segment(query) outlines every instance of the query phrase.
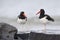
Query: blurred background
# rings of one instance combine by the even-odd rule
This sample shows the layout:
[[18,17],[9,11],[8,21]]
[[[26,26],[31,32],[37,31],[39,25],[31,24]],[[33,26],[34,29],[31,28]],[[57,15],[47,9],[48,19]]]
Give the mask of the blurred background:
[[37,11],[41,10],[39,9],[44,9],[46,14],[53,16],[60,16],[60,0],[0,0],[0,17],[6,17],[15,18],[19,15],[21,11],[24,11],[28,17],[36,16]]

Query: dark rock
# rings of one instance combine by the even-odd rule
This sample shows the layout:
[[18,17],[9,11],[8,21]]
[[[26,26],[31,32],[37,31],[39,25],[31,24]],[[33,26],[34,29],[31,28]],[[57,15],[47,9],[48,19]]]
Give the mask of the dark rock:
[[29,36],[29,33],[26,33],[22,34],[17,34],[14,36],[18,38],[19,37],[24,40],[28,40]]
[[0,23],[0,40],[15,40],[14,37],[15,34],[17,34],[17,29],[13,26],[6,23]]
[[60,35],[58,34],[49,34],[39,33],[31,32],[29,38],[31,40],[60,40]]

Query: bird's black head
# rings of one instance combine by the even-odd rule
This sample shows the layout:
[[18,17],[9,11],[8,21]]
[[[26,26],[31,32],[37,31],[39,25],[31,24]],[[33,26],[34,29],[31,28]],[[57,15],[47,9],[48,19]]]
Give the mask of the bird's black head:
[[24,14],[24,12],[23,10],[20,14],[20,16]]
[[45,12],[44,9],[40,9],[40,14],[44,15]]

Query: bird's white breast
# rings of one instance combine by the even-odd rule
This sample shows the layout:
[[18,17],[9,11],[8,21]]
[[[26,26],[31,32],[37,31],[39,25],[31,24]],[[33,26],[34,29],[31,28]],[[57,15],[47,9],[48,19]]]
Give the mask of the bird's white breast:
[[18,17],[17,22],[18,23],[22,23],[22,24],[26,23],[26,19],[19,19]]
[[39,19],[41,23],[47,23],[49,21],[45,18],[48,16],[46,16],[44,17],[40,19]]

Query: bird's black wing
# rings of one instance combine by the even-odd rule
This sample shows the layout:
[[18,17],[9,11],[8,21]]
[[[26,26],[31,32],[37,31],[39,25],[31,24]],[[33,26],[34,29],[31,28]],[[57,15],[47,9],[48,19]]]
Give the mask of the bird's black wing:
[[53,21],[54,23],[54,19],[49,16],[49,15],[46,14],[44,15],[48,17],[46,19],[50,20],[48,21]]

